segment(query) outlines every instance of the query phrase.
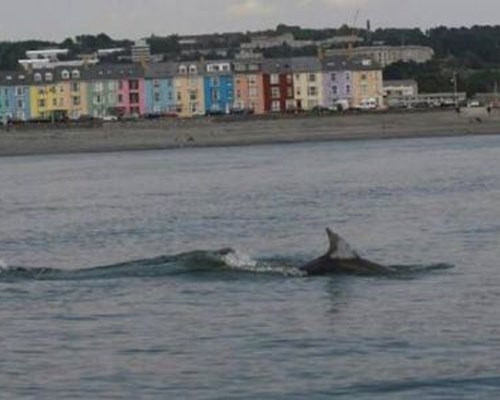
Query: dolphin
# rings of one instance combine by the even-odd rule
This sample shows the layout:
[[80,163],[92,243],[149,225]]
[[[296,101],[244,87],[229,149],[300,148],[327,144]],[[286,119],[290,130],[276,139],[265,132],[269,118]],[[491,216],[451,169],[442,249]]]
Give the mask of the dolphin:
[[314,276],[336,274],[372,275],[390,274],[396,272],[389,267],[381,265],[365,259],[359,256],[344,239],[327,227],[327,233],[329,241],[329,249],[326,254],[305,264],[299,268],[303,272],[309,276]]

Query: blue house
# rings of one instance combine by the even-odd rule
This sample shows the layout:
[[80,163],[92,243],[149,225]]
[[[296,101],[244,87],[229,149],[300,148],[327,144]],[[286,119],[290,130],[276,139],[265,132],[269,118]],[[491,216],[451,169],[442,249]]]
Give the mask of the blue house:
[[22,72],[14,71],[16,72],[0,72],[0,121],[5,122],[10,120],[21,121],[26,121],[30,119],[31,115],[30,90],[30,79],[29,75]]
[[226,61],[219,61],[205,64],[204,88],[205,100],[205,108],[208,113],[220,112],[229,113],[234,106],[234,76],[231,70],[231,63]]
[[172,113],[176,111],[176,94],[174,82],[174,78],[176,71],[176,66],[172,63],[157,63],[148,65],[145,75],[145,110],[146,114],[159,114]]

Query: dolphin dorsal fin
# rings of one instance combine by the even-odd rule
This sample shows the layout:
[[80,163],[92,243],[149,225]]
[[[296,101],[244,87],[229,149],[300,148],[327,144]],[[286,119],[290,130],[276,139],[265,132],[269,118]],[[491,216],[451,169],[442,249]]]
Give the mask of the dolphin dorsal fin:
[[326,230],[328,236],[329,242],[329,249],[327,255],[332,259],[345,259],[343,260],[351,259],[355,259],[359,257],[357,254],[345,240],[337,234],[333,232],[329,227]]

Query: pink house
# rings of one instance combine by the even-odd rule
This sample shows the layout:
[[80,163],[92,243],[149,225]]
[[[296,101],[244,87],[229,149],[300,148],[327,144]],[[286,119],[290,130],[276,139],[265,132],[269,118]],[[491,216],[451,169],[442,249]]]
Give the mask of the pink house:
[[120,79],[118,82],[118,107],[121,111],[123,115],[144,115],[146,109],[145,92],[145,81],[144,76],[139,76],[129,76],[125,79]]

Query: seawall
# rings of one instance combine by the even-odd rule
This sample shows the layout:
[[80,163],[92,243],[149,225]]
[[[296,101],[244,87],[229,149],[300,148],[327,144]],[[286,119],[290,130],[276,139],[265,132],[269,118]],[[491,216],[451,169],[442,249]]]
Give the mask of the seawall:
[[100,152],[166,149],[191,147],[228,146],[315,141],[387,139],[394,138],[458,136],[469,135],[500,134],[500,111],[495,110],[490,113],[480,110],[457,112],[453,110],[438,110],[440,111],[357,114],[344,114],[329,116],[300,116],[257,118],[205,118],[186,120],[177,119],[104,123],[104,126],[87,129],[55,129],[48,127],[30,130],[0,130],[0,156],[89,152]]

